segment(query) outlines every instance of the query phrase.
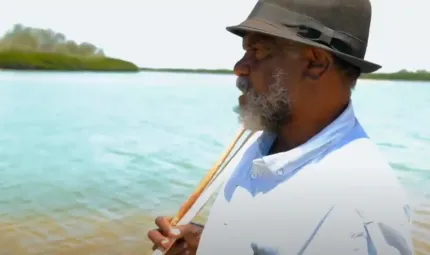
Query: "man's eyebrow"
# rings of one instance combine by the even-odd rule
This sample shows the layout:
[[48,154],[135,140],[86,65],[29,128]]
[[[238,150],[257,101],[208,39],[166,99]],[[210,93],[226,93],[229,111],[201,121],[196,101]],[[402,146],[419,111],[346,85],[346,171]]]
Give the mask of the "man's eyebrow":
[[246,40],[244,38],[242,45],[243,49],[246,50],[248,48],[255,47],[256,44],[260,44],[264,45],[273,44],[273,40],[269,40],[269,38],[263,37],[256,37],[258,38],[254,38]]

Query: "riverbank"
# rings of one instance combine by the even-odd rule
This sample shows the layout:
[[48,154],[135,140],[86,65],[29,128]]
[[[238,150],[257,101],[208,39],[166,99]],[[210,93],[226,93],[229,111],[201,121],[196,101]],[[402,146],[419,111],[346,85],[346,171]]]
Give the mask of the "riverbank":
[[[363,74],[359,79],[383,80],[388,80],[409,81],[426,81],[424,82],[430,81],[430,72],[424,71],[419,71],[413,72],[403,70],[393,73],[381,73]],[[209,74],[233,74],[233,70],[223,69],[185,69],[163,68],[140,68],[141,71],[156,72],[182,73],[188,73]]]
[[12,51],[2,51],[0,54],[0,69],[19,70],[38,70],[61,71],[95,71],[118,72],[138,72],[139,68],[134,63],[119,59],[102,56],[91,56],[85,57],[69,55],[58,53],[36,52]]

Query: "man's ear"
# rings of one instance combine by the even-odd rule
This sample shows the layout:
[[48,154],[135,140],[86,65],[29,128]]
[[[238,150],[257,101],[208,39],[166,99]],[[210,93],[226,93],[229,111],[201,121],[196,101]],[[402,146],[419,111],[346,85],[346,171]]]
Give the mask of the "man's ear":
[[309,78],[313,80],[317,80],[319,79],[326,73],[329,68],[333,63],[333,59],[331,55],[326,51],[322,49],[314,48],[310,48],[305,51],[304,56],[307,62],[306,68],[304,72],[304,76]]

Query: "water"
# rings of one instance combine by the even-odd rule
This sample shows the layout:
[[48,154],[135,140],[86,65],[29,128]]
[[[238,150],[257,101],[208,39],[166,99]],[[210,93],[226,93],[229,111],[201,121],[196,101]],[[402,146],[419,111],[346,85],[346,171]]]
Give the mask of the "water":
[[[0,72],[0,254],[45,254],[143,254],[150,248],[145,236],[156,214],[173,214],[234,136],[239,125],[231,109],[236,104],[238,93],[234,85],[234,77],[226,75],[178,74],[157,73],[117,74],[15,72]],[[389,159],[415,207],[415,230],[417,255],[430,253],[430,213],[430,120],[425,116],[430,116],[430,84],[382,81],[360,81],[353,97],[357,114],[370,135]]]

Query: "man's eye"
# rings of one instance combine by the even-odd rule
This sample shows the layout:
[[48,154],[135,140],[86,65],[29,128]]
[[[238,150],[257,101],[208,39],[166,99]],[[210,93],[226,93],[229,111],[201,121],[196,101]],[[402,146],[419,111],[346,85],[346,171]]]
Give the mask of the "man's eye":
[[257,59],[262,59],[266,57],[269,53],[270,52],[266,49],[259,49],[255,51],[255,56],[256,54]]
[[265,58],[268,53],[267,49],[262,48],[258,47],[259,48],[255,47],[251,48],[251,47],[246,50],[246,54],[249,56],[252,56],[258,60]]

